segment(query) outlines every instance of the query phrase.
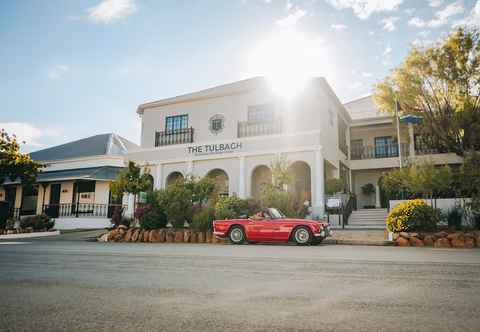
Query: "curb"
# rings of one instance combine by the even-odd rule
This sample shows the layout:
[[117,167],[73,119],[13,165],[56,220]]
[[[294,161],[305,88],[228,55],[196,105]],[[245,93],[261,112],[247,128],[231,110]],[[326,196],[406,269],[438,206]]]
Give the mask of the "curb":
[[392,246],[394,245],[392,241],[371,241],[351,240],[345,240],[337,239],[339,240],[333,239],[327,239],[322,242],[322,244],[343,245],[349,245],[370,246]]
[[10,234],[6,235],[0,235],[0,240],[13,239],[35,238],[42,237],[53,236],[60,235],[60,231],[56,230],[58,231],[30,233]]

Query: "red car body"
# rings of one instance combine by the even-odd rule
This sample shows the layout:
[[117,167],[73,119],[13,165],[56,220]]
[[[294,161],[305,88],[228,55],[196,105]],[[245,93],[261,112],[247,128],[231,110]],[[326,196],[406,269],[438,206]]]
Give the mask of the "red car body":
[[246,218],[247,219],[215,220],[213,223],[213,230],[214,235],[220,238],[227,238],[232,227],[236,226],[240,226],[243,228],[245,235],[247,241],[258,242],[287,242],[291,240],[293,232],[297,227],[308,227],[314,239],[320,242],[322,240],[330,235],[330,228],[328,223],[323,221],[317,221],[302,219],[284,218],[257,220]]

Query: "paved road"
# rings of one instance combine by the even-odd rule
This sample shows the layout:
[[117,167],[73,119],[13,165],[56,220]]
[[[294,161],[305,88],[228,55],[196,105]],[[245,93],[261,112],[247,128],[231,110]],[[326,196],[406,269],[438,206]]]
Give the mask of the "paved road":
[[16,243],[0,242],[0,331],[7,331],[250,331],[376,331],[380,330],[463,331],[480,331],[480,250],[452,250],[386,247],[336,246],[303,247],[275,245],[250,245],[242,246],[195,244],[115,244],[75,241],[75,234],[54,239],[20,241]]

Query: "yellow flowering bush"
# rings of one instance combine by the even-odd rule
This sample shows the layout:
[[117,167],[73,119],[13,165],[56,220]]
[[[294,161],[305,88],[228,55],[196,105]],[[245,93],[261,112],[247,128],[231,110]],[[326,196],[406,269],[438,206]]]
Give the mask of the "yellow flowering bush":
[[412,231],[419,230],[414,228],[422,228],[422,225],[429,226],[433,224],[436,225],[437,219],[435,211],[422,199],[416,199],[412,200],[408,200],[395,206],[388,215],[386,220],[386,224],[389,231],[394,232]]

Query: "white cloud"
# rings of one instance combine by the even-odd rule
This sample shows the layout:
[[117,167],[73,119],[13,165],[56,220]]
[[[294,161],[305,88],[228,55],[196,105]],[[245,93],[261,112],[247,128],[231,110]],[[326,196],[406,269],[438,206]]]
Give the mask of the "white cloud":
[[464,12],[464,7],[462,1],[457,1],[448,5],[443,9],[435,13],[434,17],[430,20],[424,20],[418,17],[414,17],[409,20],[408,24],[415,27],[422,28],[435,28],[443,26],[447,24],[449,20],[452,16],[458,15]]
[[438,7],[442,5],[444,1],[442,0],[429,0],[429,3],[430,7]]
[[366,78],[369,78],[373,76],[373,74],[369,72],[362,72],[361,75]]
[[342,24],[332,24],[331,27],[333,30],[338,31],[342,31],[347,29],[348,27],[346,25]]
[[480,28],[480,0],[477,0],[476,4],[475,5],[467,16],[463,19],[458,21],[453,24],[454,28],[456,26],[462,25],[473,26]]
[[349,8],[351,8],[355,14],[361,19],[367,19],[371,14],[380,12],[397,10],[400,4],[402,4],[403,0],[325,0],[339,10]]
[[56,129],[48,128],[44,128],[40,129],[28,123],[22,122],[8,122],[4,123],[0,123],[0,129],[4,129],[9,135],[15,135],[18,142],[25,142],[25,145],[21,144],[21,150],[24,151],[33,149],[37,149],[41,148],[45,146],[42,142],[43,139],[50,137],[56,137],[60,136],[60,131]]
[[89,19],[95,22],[104,23],[110,23],[114,21],[128,16],[136,12],[136,7],[135,0],[104,0],[97,5],[88,9],[89,15]]
[[285,17],[277,20],[276,24],[280,26],[292,26],[296,24],[301,19],[305,16],[307,12],[304,10],[300,9],[296,9],[296,10],[289,14]]
[[382,18],[381,22],[383,25],[383,29],[390,32],[395,30],[396,29],[395,24],[399,19],[399,17],[387,17],[383,19]]
[[382,54],[384,55],[382,56],[387,56],[392,52],[392,48],[389,46],[387,46]]
[[70,70],[69,66],[65,65],[55,65],[49,69],[47,74],[49,79],[54,80],[60,79],[61,78]]
[[359,81],[356,81],[354,82],[350,85],[351,90],[352,89],[353,90],[357,90],[363,87],[363,83]]

